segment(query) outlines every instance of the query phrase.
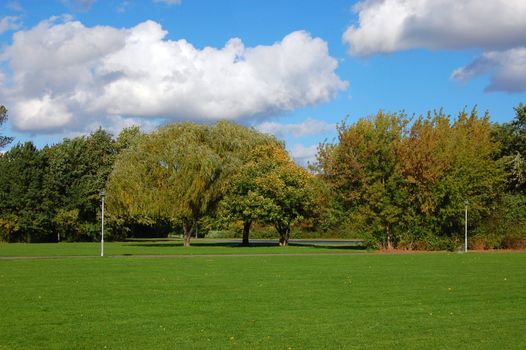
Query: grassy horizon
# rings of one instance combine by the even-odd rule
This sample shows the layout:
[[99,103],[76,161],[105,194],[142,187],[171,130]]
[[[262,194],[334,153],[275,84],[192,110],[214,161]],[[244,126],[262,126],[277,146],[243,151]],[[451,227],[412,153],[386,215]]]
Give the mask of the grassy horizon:
[[[251,245],[247,247],[241,245],[241,240],[213,239],[193,239],[190,247],[183,247],[182,239],[145,239],[121,242],[105,242],[104,251],[106,256],[119,255],[177,255],[210,254],[283,254],[295,253],[302,254],[357,252],[366,250],[351,241],[346,245],[334,245],[326,244],[322,245],[292,244],[287,247],[278,247],[278,240],[273,243],[263,243],[253,240]],[[0,243],[0,257],[25,256],[100,256],[100,242],[76,242],[72,243],[66,242],[60,243],[40,243],[36,244],[26,243]]]
[[110,259],[60,258],[45,260],[0,260],[0,297],[2,304],[0,335],[0,349],[210,349],[397,349],[521,349],[526,347],[526,297],[524,293],[526,255],[522,253],[439,253],[398,255],[383,254],[334,256],[218,256],[175,259],[128,258]]

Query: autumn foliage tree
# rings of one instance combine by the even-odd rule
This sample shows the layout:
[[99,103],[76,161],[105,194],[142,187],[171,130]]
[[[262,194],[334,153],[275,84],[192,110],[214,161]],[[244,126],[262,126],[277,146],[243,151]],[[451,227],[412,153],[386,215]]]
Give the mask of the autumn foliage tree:
[[380,112],[372,117],[360,120],[349,126],[343,124],[338,127],[339,143],[321,145],[318,159],[321,177],[330,184],[349,215],[383,247],[391,249],[398,244],[413,248],[424,242],[430,242],[436,237],[453,238],[461,231],[464,202],[469,199],[471,218],[476,222],[489,212],[503,182],[504,174],[500,163],[493,159],[498,146],[491,139],[491,130],[488,116],[479,117],[475,108],[470,114],[463,112],[453,121],[440,111],[411,121],[404,115]]

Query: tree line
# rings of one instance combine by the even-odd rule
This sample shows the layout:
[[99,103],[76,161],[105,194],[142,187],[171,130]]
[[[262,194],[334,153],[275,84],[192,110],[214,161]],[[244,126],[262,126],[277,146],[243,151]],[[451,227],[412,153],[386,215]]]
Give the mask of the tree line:
[[[111,239],[119,240],[143,234],[181,233],[187,246],[192,236],[218,230],[232,230],[248,245],[250,232],[255,226],[273,228],[281,245],[287,245],[290,236],[361,238],[373,247],[416,249],[454,249],[460,245],[463,232],[463,210],[468,205],[471,240],[470,244],[478,248],[500,248],[523,244],[526,238],[526,106],[521,104],[515,108],[515,118],[509,123],[491,123],[487,114],[479,116],[475,108],[470,112],[463,111],[453,118],[438,110],[415,118],[404,114],[380,112],[352,123],[344,121],[337,126],[337,140],[320,144],[316,162],[307,170],[293,163],[281,141],[252,129],[225,121],[214,124],[174,123],[147,135],[135,127],[124,129],[116,138],[103,129],[38,150],[31,142],[17,144],[0,156],[0,240],[11,242],[91,241],[100,239],[100,209],[101,191],[106,193],[108,233]],[[7,118],[7,110],[2,106],[1,123]],[[12,140],[0,135],[3,147]]]

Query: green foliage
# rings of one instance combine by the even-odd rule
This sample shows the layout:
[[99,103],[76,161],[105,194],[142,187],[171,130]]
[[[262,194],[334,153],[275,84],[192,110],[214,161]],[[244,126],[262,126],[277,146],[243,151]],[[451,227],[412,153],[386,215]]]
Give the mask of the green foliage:
[[338,127],[339,144],[321,144],[319,155],[320,176],[334,189],[336,203],[356,224],[369,234],[378,245],[389,249],[396,246],[413,249],[417,248],[434,249],[447,247],[453,250],[458,241],[457,237],[462,231],[464,202],[469,199],[470,223],[478,225],[484,217],[489,215],[502,187],[505,177],[501,162],[494,160],[499,147],[491,140],[491,129],[488,116],[479,118],[475,109],[469,114],[463,112],[453,121],[441,111],[415,119],[412,123],[403,115],[379,113],[372,118],[362,119],[350,126],[343,124]]
[[46,159],[44,155],[39,152],[31,142],[23,144],[18,144],[0,157],[0,203],[0,239],[12,242],[37,242],[50,240],[51,230],[51,208],[42,191]]
[[141,137],[137,143],[119,156],[115,164],[108,186],[108,207],[116,216],[134,221],[154,222],[160,218],[170,219],[174,224],[181,222],[186,240],[185,244],[189,245],[192,230],[203,217],[212,213],[229,188],[231,177],[236,174],[247,158],[247,151],[256,145],[266,141],[269,137],[238,125],[226,122],[220,122],[212,126],[187,123],[178,123],[167,126],[152,134]]
[[387,114],[380,112],[372,118],[362,119],[350,126],[343,123],[337,127],[339,141],[337,145],[329,144],[321,144],[318,159],[322,178],[329,183],[337,195],[337,199],[353,221],[366,228],[376,240],[389,248],[393,247],[395,230],[398,225],[403,208],[402,176],[398,158],[398,152],[406,123],[405,115]]
[[302,168],[296,165],[289,157],[283,145],[275,142],[258,145],[251,149],[247,161],[232,178],[229,193],[221,203],[222,215],[229,219],[237,219],[243,221],[243,243],[248,245],[248,234],[252,222],[272,223],[280,236],[281,245],[287,245],[290,237],[291,225],[301,220],[311,212],[314,199],[313,184],[313,177]]
[[112,167],[116,153],[115,143],[110,134],[100,129],[87,136],[70,139],[65,139],[62,143],[39,150],[31,143],[17,145],[0,157],[0,232],[0,239],[8,241],[56,241],[62,239],[70,241],[82,241],[99,239],[100,231],[100,192],[104,187]]

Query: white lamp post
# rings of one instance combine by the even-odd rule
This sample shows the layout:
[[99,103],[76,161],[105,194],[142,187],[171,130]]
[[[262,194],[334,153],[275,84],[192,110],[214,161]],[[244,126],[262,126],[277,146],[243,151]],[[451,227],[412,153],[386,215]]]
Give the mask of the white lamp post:
[[468,250],[468,204],[469,204],[468,200],[465,200],[464,205],[465,203],[465,227],[464,252],[467,252]]
[[104,255],[104,214],[105,196],[105,192],[103,191],[100,193],[101,197],[101,206],[102,210],[101,217],[101,257],[105,256]]

